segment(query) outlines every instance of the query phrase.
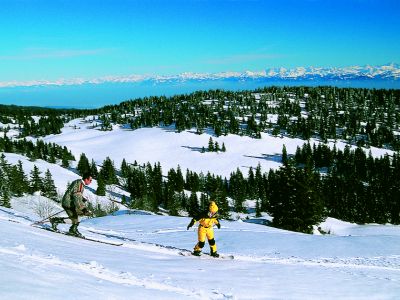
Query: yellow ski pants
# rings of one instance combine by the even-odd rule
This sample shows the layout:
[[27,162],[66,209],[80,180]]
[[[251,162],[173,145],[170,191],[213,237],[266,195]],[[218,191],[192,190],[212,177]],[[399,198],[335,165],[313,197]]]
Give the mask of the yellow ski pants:
[[214,231],[212,226],[208,228],[200,225],[198,228],[198,243],[194,246],[194,251],[201,251],[205,244],[205,242],[206,236],[212,252],[216,252],[217,248],[214,237]]

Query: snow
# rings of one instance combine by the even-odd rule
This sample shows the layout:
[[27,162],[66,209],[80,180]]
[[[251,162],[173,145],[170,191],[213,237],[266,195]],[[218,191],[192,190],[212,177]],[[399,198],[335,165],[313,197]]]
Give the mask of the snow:
[[[133,130],[116,127],[111,131],[102,131],[90,128],[92,124],[82,120],[76,119],[67,124],[62,130],[62,134],[46,136],[43,140],[49,143],[55,143],[68,148],[79,161],[80,154],[85,153],[89,160],[94,159],[100,166],[108,155],[114,162],[115,166],[119,168],[124,157],[129,164],[136,160],[139,164],[160,162],[164,175],[172,168],[176,169],[179,164],[184,173],[186,169],[205,174],[209,171],[213,174],[227,177],[239,168],[246,177],[250,167],[256,168],[259,163],[264,173],[270,169],[278,169],[281,165],[280,156],[284,144],[288,154],[295,154],[297,146],[301,147],[305,143],[303,139],[285,137],[281,138],[265,133],[261,133],[261,139],[255,139],[245,136],[231,135],[217,137],[211,132],[206,132],[200,135],[196,134],[194,129],[176,133],[173,127],[162,127],[144,128]],[[202,146],[207,149],[210,137],[221,146],[225,144],[227,152],[211,152],[201,153]],[[378,157],[387,153],[392,155],[392,151],[371,147],[372,156]],[[342,142],[336,142],[336,148],[343,150],[346,144]],[[269,121],[276,121],[276,116],[269,116]],[[311,144],[320,142],[311,139]],[[333,148],[334,143],[332,142],[328,145]]]
[[[119,241],[101,233],[127,238],[120,247],[96,243],[47,231],[30,226],[35,217],[0,207],[0,299],[137,299],[141,297],[148,299],[362,299],[397,299],[400,287],[400,235],[398,226],[360,226],[329,219],[328,224],[336,234],[321,236],[300,234],[245,222],[223,221],[221,230],[214,229],[219,253],[235,255],[235,260],[214,259],[204,256],[199,258],[178,255],[179,249],[193,249],[197,236],[195,229],[185,230],[190,218],[140,214],[125,214],[85,220],[80,224],[80,230],[85,236],[107,240]],[[209,252],[207,244],[203,252]],[[69,227],[58,226],[64,230]],[[159,245],[172,246],[165,248]]]
[[[392,225],[357,225],[330,218],[318,226],[328,235],[309,235],[282,230],[263,225],[271,218],[266,215],[257,219],[230,221],[223,220],[221,229],[214,229],[219,254],[234,255],[235,259],[215,259],[205,255],[199,258],[179,255],[181,249],[191,250],[197,241],[196,228],[185,230],[191,218],[157,215],[123,208],[112,216],[92,219],[82,218],[79,229],[85,236],[124,244],[119,246],[97,243],[47,231],[31,226],[34,221],[42,219],[36,210],[46,198],[38,194],[12,199],[12,210],[0,206],[0,299],[241,299],[397,299],[400,292],[400,227]],[[164,173],[180,164],[182,170],[202,171],[227,176],[238,167],[244,172],[260,163],[264,171],[280,167],[280,153],[284,143],[289,154],[293,154],[298,146],[303,145],[303,140],[275,137],[263,133],[261,140],[231,135],[216,137],[209,132],[197,136],[193,130],[176,133],[170,128],[145,128],[134,131],[120,128],[105,132],[88,128],[90,124],[75,119],[64,127],[61,134],[48,136],[43,139],[69,148],[78,159],[82,152],[100,164],[108,156],[119,166],[123,158],[130,162],[160,162]],[[42,174],[49,168],[60,195],[64,192],[68,183],[79,177],[74,171],[41,160],[31,161],[22,155],[6,153],[6,160],[15,165],[20,159],[27,175],[37,165]],[[109,187],[105,198],[94,195],[97,185],[95,179],[85,192],[90,201],[106,203],[124,193],[117,186]],[[210,136],[221,145],[225,142],[227,153],[201,153],[195,149],[207,146]],[[372,154],[378,156],[392,152],[371,148]],[[338,142],[336,147],[342,150],[346,144]],[[69,225],[60,224],[59,228],[66,231]],[[248,207],[255,207],[254,201],[247,201]],[[210,252],[207,242],[203,252]],[[54,204],[54,212],[62,208]]]

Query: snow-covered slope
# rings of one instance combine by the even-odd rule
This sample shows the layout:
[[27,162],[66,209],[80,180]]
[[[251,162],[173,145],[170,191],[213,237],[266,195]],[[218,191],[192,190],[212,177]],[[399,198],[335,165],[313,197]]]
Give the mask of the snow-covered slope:
[[[78,160],[81,153],[85,153],[88,158],[94,160],[101,165],[104,159],[108,156],[114,161],[116,168],[120,167],[123,157],[129,163],[136,161],[141,164],[149,162],[153,164],[159,161],[165,174],[172,168],[176,169],[179,164],[183,173],[188,169],[206,175],[209,170],[213,174],[229,177],[230,173],[239,168],[246,177],[250,167],[256,168],[259,163],[265,173],[271,168],[275,169],[281,167],[281,155],[284,144],[288,154],[294,154],[297,146],[302,146],[306,141],[299,139],[293,139],[285,137],[281,138],[262,133],[262,139],[254,139],[245,136],[231,135],[216,137],[211,133],[195,134],[195,130],[190,130],[179,133],[175,132],[174,128],[144,128],[136,130],[125,129],[116,127],[111,131],[100,131],[96,129],[91,129],[92,124],[80,119],[76,119],[67,124],[59,135],[45,136],[44,141],[68,147]],[[210,137],[221,146],[225,144],[227,152],[211,152],[201,153],[202,146],[207,148]],[[374,156],[379,156],[393,152],[371,147],[371,151]],[[337,142],[337,149],[345,148],[345,143]]]
[[[188,218],[181,218],[138,214],[124,214],[82,221],[80,229],[84,235],[105,240],[121,240],[104,236],[103,233],[126,238],[122,246],[110,246],[50,232],[30,226],[35,217],[0,207],[0,298],[7,299],[252,299],[398,299],[400,287],[400,232],[398,226],[373,226],[365,227],[329,220],[324,226],[341,235],[317,236],[299,234],[248,223],[223,221],[221,230],[216,230],[216,238],[219,252],[236,255],[234,260],[215,259],[206,257],[190,257],[178,255],[179,248],[192,249],[197,237],[194,229],[187,231]],[[208,252],[208,245],[203,249]]]
[[[80,230],[85,236],[116,242],[123,242],[122,246],[106,245],[54,233],[30,226],[33,221],[40,219],[35,210],[35,203],[41,200],[41,195],[12,198],[12,209],[0,208],[0,299],[237,299],[397,299],[400,291],[400,231],[398,226],[384,226],[376,225],[360,226],[330,219],[320,226],[332,235],[306,235],[239,221],[222,221],[222,228],[215,231],[219,253],[235,255],[235,260],[189,257],[179,255],[180,249],[192,249],[197,240],[195,229],[185,230],[190,218],[152,215],[142,212],[121,211],[115,216],[82,220]],[[82,152],[100,164],[108,155],[118,167],[124,157],[129,162],[160,162],[165,172],[180,165],[183,170],[203,171],[225,176],[239,167],[245,174],[250,166],[256,167],[259,162],[264,170],[280,167],[280,152],[284,143],[289,154],[294,153],[296,146],[304,144],[302,140],[274,137],[264,134],[260,140],[230,135],[212,138],[221,145],[225,142],[227,153],[200,153],[201,146],[206,146],[211,135],[207,132],[199,136],[190,131],[176,133],[169,128],[146,128],[134,131],[117,127],[113,131],[104,132],[89,128],[92,125],[82,120],[72,120],[63,130],[62,134],[45,137],[45,141],[67,146],[78,158]],[[6,153],[6,161],[15,164],[20,159],[27,175],[35,163],[42,172],[50,170],[58,190],[62,195],[68,183],[79,177],[74,172],[40,160],[32,162],[20,155]],[[103,198],[92,194],[97,186],[94,180],[85,193],[91,201],[107,201],[116,194],[110,192]],[[380,156],[387,151],[372,149],[373,156]],[[67,230],[69,225],[60,225],[60,229]],[[345,145],[339,143],[336,147],[341,148]]]

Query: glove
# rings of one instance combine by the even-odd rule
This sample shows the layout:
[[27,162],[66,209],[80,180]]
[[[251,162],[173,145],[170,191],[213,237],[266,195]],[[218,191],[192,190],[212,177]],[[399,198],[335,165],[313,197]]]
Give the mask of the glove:
[[219,230],[221,227],[220,223],[218,222],[216,225]]
[[189,224],[188,224],[187,229],[188,231],[190,227],[191,228],[194,224],[195,222],[193,218]]

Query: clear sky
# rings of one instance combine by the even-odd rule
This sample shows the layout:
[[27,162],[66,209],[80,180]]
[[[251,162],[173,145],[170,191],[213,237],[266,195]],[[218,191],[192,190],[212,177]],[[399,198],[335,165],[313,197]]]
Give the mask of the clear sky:
[[36,80],[53,80],[63,78],[95,78],[105,76],[120,76],[132,74],[170,75],[185,72],[259,71],[272,67],[293,67],[302,66],[339,67],[353,65],[377,65],[393,62],[400,63],[400,0],[394,0],[251,0],[247,1],[241,0],[108,0],[0,0],[0,82]]

